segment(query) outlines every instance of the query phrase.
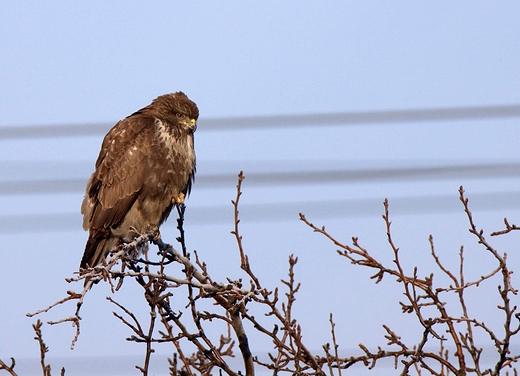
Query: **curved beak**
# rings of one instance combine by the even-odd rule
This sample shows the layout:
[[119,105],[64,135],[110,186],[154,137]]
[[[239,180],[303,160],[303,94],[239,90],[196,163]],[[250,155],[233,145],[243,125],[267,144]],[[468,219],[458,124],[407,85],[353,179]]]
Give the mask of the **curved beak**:
[[189,128],[192,132],[195,132],[197,128],[197,124],[196,119],[190,119]]

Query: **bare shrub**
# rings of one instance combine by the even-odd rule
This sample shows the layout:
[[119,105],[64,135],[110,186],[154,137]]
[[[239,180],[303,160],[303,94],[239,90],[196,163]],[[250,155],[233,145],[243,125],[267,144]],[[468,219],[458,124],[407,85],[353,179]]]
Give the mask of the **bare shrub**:
[[[307,343],[302,338],[302,328],[292,312],[300,286],[295,277],[296,256],[289,256],[288,279],[281,280],[282,286],[269,290],[255,274],[244,249],[239,231],[239,205],[243,172],[238,175],[237,196],[232,202],[235,216],[233,233],[237,243],[241,268],[248,281],[226,279],[225,283],[214,281],[206,264],[195,253],[191,255],[186,250],[183,224],[184,206],[178,206],[179,250],[161,240],[156,233],[139,234],[134,241],[116,248],[103,264],[83,271],[66,281],[71,282],[86,281],[82,292],[67,291],[66,297],[28,316],[34,316],[70,301],[76,301],[75,313],[49,324],[72,322],[76,329],[71,345],[72,349],[80,334],[80,311],[85,297],[94,283],[108,283],[115,295],[125,281],[136,281],[142,288],[145,301],[149,308],[149,320],[142,323],[131,311],[111,297],[106,298],[117,308],[114,314],[132,333],[126,340],[145,344],[143,364],[135,367],[146,376],[155,345],[171,346],[172,358],[168,360],[170,375],[206,375],[220,373],[235,376],[243,374],[254,375],[256,368],[276,374],[340,375],[355,364],[361,364],[371,369],[377,366],[380,359],[391,358],[401,375],[428,373],[434,375],[498,375],[505,371],[518,374],[514,366],[520,355],[511,354],[511,340],[520,330],[520,319],[512,300],[518,292],[511,284],[511,271],[507,264],[507,255],[495,249],[476,226],[461,186],[459,196],[469,221],[469,229],[485,252],[492,255],[497,263],[474,280],[466,280],[464,273],[464,247],[460,248],[458,269],[453,271],[444,266],[435,250],[433,238],[429,238],[431,254],[434,265],[451,282],[447,285],[436,285],[433,272],[421,277],[416,267],[411,274],[406,272],[401,261],[404,257],[392,239],[388,200],[384,202],[384,221],[386,225],[387,241],[393,255],[393,264],[385,265],[379,261],[353,237],[350,245],[342,243],[322,227],[317,227],[301,213],[299,218],[314,231],[326,237],[337,249],[338,255],[347,259],[352,265],[373,268],[372,278],[377,285],[385,276],[390,277],[402,287],[405,299],[399,302],[403,313],[413,315],[423,329],[418,343],[406,343],[388,326],[384,324],[386,345],[373,350],[360,343],[362,356],[340,356],[334,321],[330,314],[331,342],[324,345],[318,354],[310,350],[316,345]],[[498,290],[501,302],[497,309],[503,318],[503,330],[498,333],[470,312],[466,296],[468,290],[491,280],[495,276],[500,276]],[[268,338],[273,345],[267,360],[261,360],[253,354],[244,322],[249,322],[248,328]],[[493,367],[483,368],[481,358],[483,350],[475,341],[476,332],[484,333],[494,348],[495,360]],[[50,375],[50,367],[45,362],[46,347],[41,336],[41,323],[38,319],[34,327],[40,346],[40,355],[43,374]],[[153,242],[158,248],[158,258],[154,261],[139,256],[137,250]],[[170,300],[174,292],[186,297],[187,306],[180,310],[171,308]],[[229,365],[229,359],[239,354],[243,362],[243,371],[235,369]],[[207,335],[207,328],[219,324],[223,329],[218,339]],[[519,229],[505,220],[505,229],[491,234],[496,237]],[[9,366],[0,360],[0,368],[15,376],[15,362],[13,358]],[[170,269],[179,265],[181,276],[174,276]],[[258,318],[251,314],[252,306],[264,315]],[[210,308],[200,309],[204,301],[212,301]],[[435,346],[439,351],[426,350],[426,344]],[[453,356],[449,356],[448,348],[454,349]]]

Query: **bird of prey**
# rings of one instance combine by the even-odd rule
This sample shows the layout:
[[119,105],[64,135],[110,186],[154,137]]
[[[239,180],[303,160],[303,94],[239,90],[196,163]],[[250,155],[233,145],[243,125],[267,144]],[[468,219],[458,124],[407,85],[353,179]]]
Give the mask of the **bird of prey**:
[[133,229],[140,233],[159,230],[159,226],[167,219],[174,205],[183,203],[185,196],[189,194],[196,170],[196,161],[194,147],[194,138],[199,112],[197,106],[182,91],[160,96],[147,106],[120,121],[108,132],[103,141],[94,172],[87,183],[86,192],[81,208],[83,216],[83,228],[90,232],[79,268],[93,267],[102,263],[112,248],[124,242],[131,241],[135,236]]

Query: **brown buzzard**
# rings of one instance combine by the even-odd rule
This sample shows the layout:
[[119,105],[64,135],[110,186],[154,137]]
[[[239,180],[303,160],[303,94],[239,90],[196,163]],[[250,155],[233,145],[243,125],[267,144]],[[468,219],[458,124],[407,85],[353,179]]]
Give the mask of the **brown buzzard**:
[[82,203],[83,228],[90,231],[80,268],[92,267],[102,263],[111,249],[124,241],[131,241],[134,235],[129,229],[133,228],[141,234],[151,230],[156,231],[167,218],[174,205],[184,202],[185,195],[189,194],[195,173],[194,134],[199,113],[197,106],[182,92],[159,96],[149,105],[120,121],[108,132],[103,141],[95,170],[87,184],[85,197]]

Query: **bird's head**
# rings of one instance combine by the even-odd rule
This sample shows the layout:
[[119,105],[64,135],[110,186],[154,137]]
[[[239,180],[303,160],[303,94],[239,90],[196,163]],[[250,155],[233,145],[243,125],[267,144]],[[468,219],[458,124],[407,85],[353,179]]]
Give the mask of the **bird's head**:
[[160,96],[154,100],[150,106],[153,110],[155,116],[161,120],[165,120],[178,126],[185,130],[194,133],[197,127],[197,121],[199,114],[198,106],[192,101],[182,92],[175,92],[177,93],[168,94]]

